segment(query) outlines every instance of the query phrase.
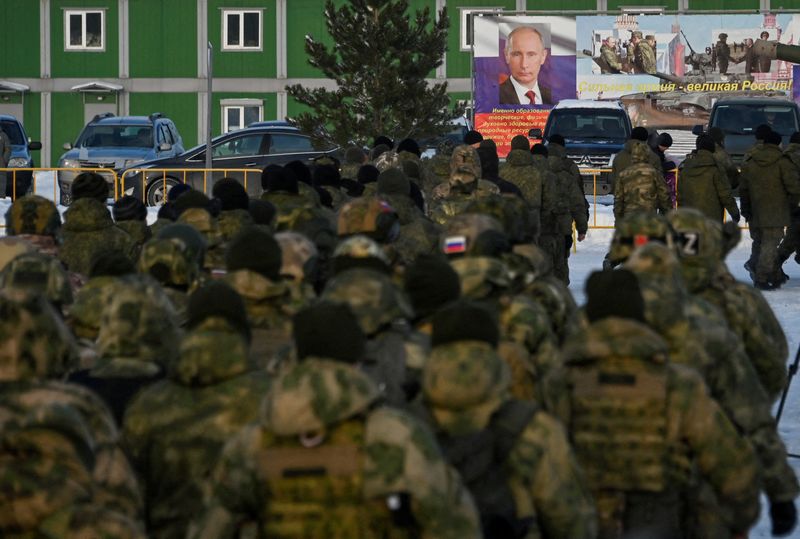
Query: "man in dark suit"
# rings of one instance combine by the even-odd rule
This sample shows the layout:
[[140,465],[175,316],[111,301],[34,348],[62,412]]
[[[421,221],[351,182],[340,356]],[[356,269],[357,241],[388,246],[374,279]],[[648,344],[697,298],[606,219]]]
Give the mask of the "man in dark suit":
[[538,78],[541,67],[547,58],[547,54],[541,34],[537,29],[527,26],[521,26],[514,29],[508,36],[505,49],[505,60],[512,75],[499,87],[499,104],[531,105],[552,104],[551,89],[539,83]]

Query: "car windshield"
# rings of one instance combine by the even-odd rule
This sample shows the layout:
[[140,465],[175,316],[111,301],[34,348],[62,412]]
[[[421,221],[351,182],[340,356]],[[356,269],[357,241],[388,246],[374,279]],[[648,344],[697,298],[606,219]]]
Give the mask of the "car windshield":
[[77,147],[112,147],[149,148],[153,147],[153,130],[151,126],[137,125],[90,125],[84,130],[76,144]]
[[591,109],[565,109],[551,112],[550,125],[548,135],[560,134],[567,140],[591,139],[614,140],[625,141],[629,136],[626,120],[622,111]]
[[14,121],[2,120],[0,123],[0,127],[6,134],[9,137],[11,144],[17,145],[21,145],[25,144],[23,134],[18,124]]
[[717,105],[715,117],[712,126],[721,128],[726,134],[743,135],[753,135],[757,127],[762,124],[767,124],[775,131],[783,136],[789,136],[798,130],[797,118],[791,105],[768,105],[733,104],[729,105]]

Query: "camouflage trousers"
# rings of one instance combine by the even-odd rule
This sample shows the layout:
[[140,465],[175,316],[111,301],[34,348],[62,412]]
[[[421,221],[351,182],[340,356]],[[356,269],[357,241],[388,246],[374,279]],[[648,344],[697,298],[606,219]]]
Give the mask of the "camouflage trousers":
[[752,240],[752,248],[749,263],[754,270],[755,274],[755,281],[763,283],[773,283],[780,282],[779,275],[778,250],[778,246],[783,237],[783,227],[750,227],[750,233]]
[[567,246],[567,238],[562,234],[541,234],[539,238],[539,246],[550,258],[552,262],[554,276],[568,285],[569,283],[569,271],[568,262],[569,250]]
[[778,248],[778,264],[780,265],[795,253],[800,254],[800,209],[794,209],[792,212],[790,223],[786,230],[785,234]]

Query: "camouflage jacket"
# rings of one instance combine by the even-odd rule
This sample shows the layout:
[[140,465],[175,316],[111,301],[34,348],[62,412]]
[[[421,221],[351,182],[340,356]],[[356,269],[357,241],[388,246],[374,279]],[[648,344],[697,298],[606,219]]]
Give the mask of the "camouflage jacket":
[[613,192],[616,181],[619,174],[633,163],[632,156],[632,151],[635,146],[644,146],[649,152],[647,159],[649,164],[654,167],[657,171],[661,171],[661,163],[659,157],[648,147],[646,142],[630,139],[625,144],[623,148],[619,153],[615,154],[612,165],[612,171],[610,176],[612,191]]
[[[516,440],[503,466],[512,493],[518,518],[532,518],[533,522],[525,537],[591,538],[596,536],[596,516],[592,499],[561,424],[545,412],[539,411],[533,415]],[[460,341],[433,348],[423,372],[423,397],[435,431],[446,436],[464,436],[485,429],[494,413],[506,400],[510,377],[507,367],[488,344],[475,341]]]
[[[554,176],[554,196],[549,196],[550,189],[545,185],[543,189],[543,196],[544,206],[541,218],[541,234],[552,234],[567,235],[572,233],[573,221],[579,234],[585,234],[588,229],[588,216],[586,210],[586,200],[573,175],[570,164],[566,159],[552,155],[548,160],[549,167]],[[546,211],[548,205],[545,200],[555,200],[555,205],[550,212]]]
[[713,154],[707,150],[698,150],[695,154],[691,154],[681,165],[677,185],[677,206],[693,207],[698,209],[711,219],[721,221],[723,217],[723,209],[728,211],[735,222],[739,220],[739,211],[724,170],[719,165]]
[[239,209],[220,212],[217,218],[217,226],[223,243],[229,241],[239,233],[243,229],[254,224],[253,218],[247,210]]
[[84,275],[88,275],[94,258],[100,251],[118,250],[133,259],[136,253],[136,246],[130,235],[115,225],[106,206],[98,201],[91,199],[81,199],[74,202],[67,210],[64,215],[63,236],[63,243],[59,251],[59,257],[69,270]]
[[500,166],[499,175],[503,178],[519,187],[522,192],[526,202],[533,208],[542,209],[542,171],[534,165],[533,157],[528,151],[522,150],[511,150],[507,156],[505,162]]
[[638,211],[659,211],[664,214],[671,209],[671,205],[666,183],[659,167],[655,168],[648,163],[649,155],[655,155],[647,145],[636,145],[631,151],[631,164],[617,176],[614,188],[614,214],[615,220],[620,220],[626,215]]
[[445,224],[448,220],[454,216],[464,212],[467,206],[474,201],[486,197],[500,196],[499,188],[494,184],[485,180],[478,180],[478,186],[476,190],[470,193],[455,192],[449,183],[439,184],[433,191],[433,200],[429,206],[430,218],[435,222],[441,225]]
[[398,237],[390,246],[403,264],[409,264],[421,254],[432,254],[438,251],[441,227],[429,219],[417,208],[409,197],[400,195],[380,195],[397,213],[400,220],[400,233]]
[[[411,511],[422,538],[455,538],[480,537],[480,526],[471,498],[455,472],[444,463],[432,434],[410,416],[391,408],[374,408],[379,391],[367,377],[348,365],[320,358],[306,358],[275,381],[263,404],[260,423],[247,427],[228,443],[214,471],[204,512],[191,528],[189,538],[234,538],[240,521],[256,522],[263,536],[317,538],[383,537],[382,529],[398,537],[403,530],[392,526],[386,502],[401,493],[408,496]],[[315,460],[330,471],[312,476],[286,476],[279,470],[294,461],[296,469],[311,465]]]
[[777,145],[767,144],[753,150],[749,158],[742,165],[739,189],[742,215],[746,218],[751,227],[784,227],[790,224],[790,208],[797,205],[800,200],[800,172]]
[[736,189],[739,184],[739,169],[733,162],[730,156],[724,148],[720,144],[715,144],[714,157],[717,163],[725,173],[727,179],[731,189]]
[[601,46],[600,53],[601,57],[611,69],[611,73],[622,71],[623,66],[622,65],[621,60],[615,49],[605,44]]
[[[685,489],[692,463],[712,487],[723,510],[724,518],[732,532],[745,532],[758,516],[758,465],[750,445],[740,436],[712,398],[699,375],[691,369],[667,362],[667,344],[654,332],[642,324],[631,320],[611,317],[594,323],[565,347],[567,382],[571,394],[565,418],[575,444],[578,459],[586,472],[593,489],[597,494],[602,528],[617,518],[605,510],[619,510],[616,502],[610,503],[606,496],[615,489],[624,495],[628,486],[644,482],[651,489],[654,503],[658,503],[658,495]],[[624,390],[632,410],[638,405],[647,411],[648,422],[612,423],[617,416],[625,413],[623,409],[611,410],[604,408],[611,394],[618,396]],[[618,433],[628,440],[629,455],[604,452],[603,447],[616,447],[611,441]],[[644,451],[643,439],[633,438],[632,432],[658,429],[658,433]],[[665,469],[648,468],[646,458],[654,451],[659,452]],[[623,512],[636,511],[632,498],[626,506],[623,501]],[[604,446],[598,435],[610,442]]]
[[429,177],[430,183],[421,186],[426,195],[430,198],[435,187],[440,184],[444,183],[448,183],[450,174],[450,156],[438,153],[429,159],[424,160],[426,167],[430,170],[431,174]]
[[650,74],[656,74],[656,56],[655,51],[649,43],[645,41],[641,41],[637,47],[638,56],[641,60],[641,68],[643,72]]
[[135,245],[135,249],[137,257],[144,243],[152,237],[152,231],[145,221],[130,220],[128,221],[120,221],[116,223],[116,226],[129,234]]
[[150,536],[157,538],[185,538],[188,522],[201,511],[203,494],[202,483],[209,475],[224,444],[243,426],[256,418],[259,403],[269,386],[268,374],[261,372],[250,372],[246,343],[239,335],[202,326],[188,334],[181,345],[180,356],[167,379],[146,388],[129,406],[124,422],[123,441],[135,468],[143,480],[147,503],[146,519]]

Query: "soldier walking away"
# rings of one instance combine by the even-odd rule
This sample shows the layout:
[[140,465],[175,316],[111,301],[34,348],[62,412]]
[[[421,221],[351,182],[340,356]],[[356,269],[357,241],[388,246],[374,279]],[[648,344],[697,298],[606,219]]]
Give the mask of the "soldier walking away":
[[778,133],[771,132],[765,137],[763,145],[752,150],[749,158],[743,163],[739,189],[741,198],[742,214],[748,221],[753,241],[751,255],[745,266],[751,273],[755,287],[762,290],[772,290],[780,287],[785,281],[780,267],[778,255],[778,246],[783,236],[783,229],[790,224],[790,208],[797,206],[800,199],[800,176],[791,161],[780,149],[781,137]]
[[724,215],[723,210],[727,210],[733,220],[738,222],[740,218],[740,213],[732,194],[730,185],[725,174],[714,156],[715,144],[710,135],[699,135],[696,141],[696,150],[680,166],[680,180],[678,184],[677,202],[679,206],[696,208],[710,218],[722,222]]

